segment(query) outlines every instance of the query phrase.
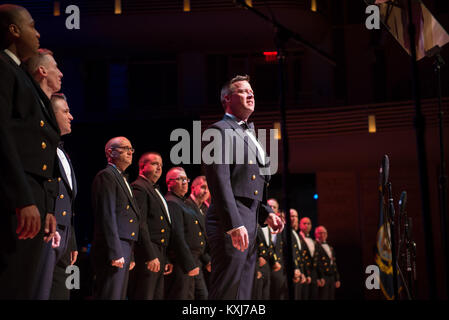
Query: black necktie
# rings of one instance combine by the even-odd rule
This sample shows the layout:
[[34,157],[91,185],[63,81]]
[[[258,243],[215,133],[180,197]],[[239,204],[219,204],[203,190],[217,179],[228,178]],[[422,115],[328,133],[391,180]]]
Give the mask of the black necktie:
[[242,127],[243,130],[247,130],[249,129],[254,130],[254,123],[252,122],[249,123],[244,121],[241,121],[237,123]]

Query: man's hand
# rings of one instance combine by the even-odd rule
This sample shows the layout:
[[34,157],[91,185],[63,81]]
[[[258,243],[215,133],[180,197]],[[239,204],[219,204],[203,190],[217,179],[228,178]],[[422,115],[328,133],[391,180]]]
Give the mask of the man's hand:
[[147,268],[149,270],[152,272],[159,272],[160,270],[160,262],[158,258],[156,258],[154,259],[146,262]]
[[312,280],[310,276],[306,278],[306,283],[309,284],[313,281]]
[[170,275],[168,274],[172,273],[173,269],[173,264],[166,264],[164,270],[164,275]]
[[269,214],[265,222],[272,229],[272,233],[275,234],[282,232],[283,228],[284,228],[284,224],[281,219],[280,217],[273,213],[269,213]]
[[325,279],[317,279],[317,286],[320,287],[324,287],[325,283]]
[[111,265],[119,268],[123,268],[125,261],[123,257],[120,258],[116,260],[112,260]]
[[341,286],[341,282],[340,281],[336,281],[335,284],[335,288],[339,288]]
[[53,214],[47,213],[45,221],[44,234],[44,241],[48,243],[50,241],[51,241],[55,234],[56,230],[56,224],[57,224],[55,216]]
[[298,283],[301,279],[301,273],[299,269],[294,269],[293,281],[294,283]]
[[70,255],[71,259],[70,257],[71,261],[70,264],[72,265],[76,262],[78,254],[78,251],[71,251]]
[[206,266],[206,269],[210,274],[211,270],[211,262],[209,262]]
[[279,271],[282,267],[280,263],[279,262],[275,262],[273,265],[272,270],[275,272]]
[[238,250],[242,251],[242,252],[246,250],[248,247],[249,240],[248,237],[248,233],[246,227],[242,227],[235,230],[230,234],[232,241],[233,246]]
[[260,267],[264,266],[267,262],[263,257],[259,257],[259,267]]
[[262,273],[259,271],[257,271],[256,277],[257,279],[261,279],[262,277]]
[[300,283],[302,284],[306,283],[307,280],[305,275],[302,273],[301,274],[301,279]]
[[52,248],[56,248],[60,246],[60,243],[61,237],[59,233],[59,231],[58,233],[56,230],[55,235],[52,240]]
[[135,266],[136,265],[135,261],[131,261],[130,263],[129,270],[133,270],[133,269]]
[[197,267],[193,269],[188,272],[188,276],[193,277],[193,276],[197,276],[199,273],[199,267]]
[[36,205],[30,205],[16,210],[17,222],[17,227],[16,232],[18,235],[18,239],[22,240],[23,239],[31,239],[35,237],[40,230],[41,226],[41,219],[39,211]]

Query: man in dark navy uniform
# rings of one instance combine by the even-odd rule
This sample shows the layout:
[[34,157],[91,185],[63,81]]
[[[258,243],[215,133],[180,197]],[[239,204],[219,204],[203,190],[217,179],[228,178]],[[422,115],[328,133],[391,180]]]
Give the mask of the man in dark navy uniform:
[[162,300],[164,297],[164,274],[170,274],[174,266],[167,261],[167,247],[172,236],[172,225],[171,216],[165,199],[159,189],[159,185],[156,184],[161,176],[163,164],[162,159],[160,154],[156,152],[147,152],[142,155],[139,160],[139,176],[132,184],[133,193],[140,210],[142,223],[146,225],[149,233],[142,233],[135,247],[135,259],[136,265],[134,270],[130,274],[130,280],[128,290],[128,297],[131,299],[144,300]]
[[167,202],[172,218],[174,228],[173,233],[177,235],[176,241],[171,241],[168,251],[169,258],[173,263],[173,273],[167,276],[166,297],[168,299],[194,300],[195,282],[194,277],[200,275],[199,271],[201,263],[200,258],[204,251],[206,243],[205,235],[202,231],[194,210],[189,207],[185,202],[185,196],[188,190],[188,185],[189,181],[183,168],[179,167],[174,167],[167,172],[166,181],[168,192],[166,196]]
[[38,276],[40,271],[38,267],[43,251],[44,240],[48,242],[53,238],[56,227],[56,220],[54,216],[54,203],[57,192],[57,183],[55,182],[56,150],[60,137],[59,129],[48,98],[27,72],[22,69],[22,64],[38,52],[40,35],[35,28],[34,20],[25,8],[13,5],[0,5],[0,152],[2,156],[0,160],[0,199],[0,299],[36,299]]
[[317,268],[321,277],[322,284],[318,289],[319,300],[335,300],[335,289],[340,287],[340,277],[337,266],[334,248],[326,241],[328,236],[327,229],[323,226],[319,226],[315,229],[316,249],[318,254],[317,261],[318,265]]
[[[205,166],[206,176],[212,197],[212,201],[206,217],[206,226],[210,249],[212,267],[209,299],[251,299],[256,259],[255,241],[258,219],[261,224],[268,223],[276,233],[283,230],[283,223],[266,204],[266,188],[270,175],[267,169],[269,163],[264,150],[254,135],[253,127],[246,122],[254,110],[255,105],[254,94],[250,84],[248,76],[237,76],[223,86],[221,93],[221,101],[226,114],[222,120],[212,125],[208,130],[218,132],[221,138],[221,152],[213,156],[218,158]],[[243,153],[233,152],[235,146],[243,146]]]
[[124,172],[131,163],[134,150],[129,140],[124,137],[115,137],[108,141],[105,147],[105,152],[108,163],[107,167],[99,172],[94,179],[92,187],[92,198],[94,218],[94,236],[92,248],[92,257],[95,275],[94,294],[95,299],[111,299],[116,300],[125,299],[132,253],[134,242],[139,238],[139,210],[134,198],[130,187],[125,176]]
[[[71,255],[77,255],[76,243],[74,237],[74,231],[72,227],[72,211],[76,194],[76,181],[71,163],[60,142],[57,152],[58,164],[58,194],[55,205],[55,215],[57,222],[56,234],[52,242],[45,245],[45,252],[42,256],[40,267],[40,278],[37,290],[37,299],[49,299],[52,291],[54,292],[53,299],[63,299],[68,300],[70,296],[70,292],[67,288],[65,282],[67,275],[65,272],[67,266],[73,264]],[[71,132],[71,122],[73,118],[70,112],[65,96],[62,94],[56,94],[61,88],[61,80],[63,76],[53,56],[53,52],[47,49],[40,48],[37,55],[32,56],[26,63],[27,70],[31,74],[42,90],[52,102],[52,107],[62,136]],[[64,255],[68,246],[69,240],[72,253],[68,253],[68,256]]]
[[[56,234],[51,244],[47,245],[47,251],[42,262],[43,264],[43,270],[41,276],[41,284],[38,290],[40,293],[38,299],[70,300],[70,292],[65,283],[68,276],[65,269],[76,262],[78,253],[75,236],[74,224],[74,202],[77,192],[77,184],[74,169],[68,155],[64,149],[62,141],[60,142],[57,151],[59,169],[58,186],[58,194],[55,205],[55,215],[57,222]],[[61,136],[71,133],[71,122],[73,119],[64,94],[54,94],[51,98],[53,109],[61,132]]]
[[[195,216],[195,224],[199,225],[202,234],[206,235],[205,220],[206,209],[204,203],[210,194],[205,176],[198,176],[193,181],[191,185],[191,192],[189,197],[184,201],[188,206],[194,210]],[[195,300],[208,300],[208,288],[207,283],[211,269],[211,265],[208,245],[206,237],[204,237],[204,249],[199,258],[200,265],[200,270],[198,275],[194,277],[195,283]]]

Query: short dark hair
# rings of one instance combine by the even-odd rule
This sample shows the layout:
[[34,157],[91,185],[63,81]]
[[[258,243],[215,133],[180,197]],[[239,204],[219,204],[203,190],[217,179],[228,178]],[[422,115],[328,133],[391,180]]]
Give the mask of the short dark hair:
[[249,75],[237,75],[223,85],[221,91],[221,102],[224,109],[225,107],[225,105],[224,96],[227,95],[232,92],[232,84],[236,82],[243,81],[244,81],[250,82],[250,78]]
[[153,151],[149,151],[151,152],[146,152],[140,156],[138,164],[139,166],[139,171],[143,169],[143,168],[148,161],[147,157],[152,154],[155,155],[156,155],[162,158],[161,154],[157,152]]
[[0,49],[2,50],[6,48],[10,45],[8,38],[9,30],[9,26],[12,24],[19,25],[19,18],[20,20],[19,12],[26,9],[21,6],[10,4],[0,5]]
[[45,60],[47,55],[52,56],[53,56],[53,52],[51,50],[43,48],[38,48],[38,53],[34,55],[27,60],[25,64],[27,69],[29,73],[33,75],[36,71],[41,65],[44,65],[44,58]]
[[191,185],[191,187],[195,187],[196,185],[200,184],[204,181],[207,182],[206,177],[203,175],[199,176],[197,176],[193,181]]
[[67,99],[64,93],[53,93],[51,97],[51,101],[52,101],[60,99],[66,101],[67,101]]

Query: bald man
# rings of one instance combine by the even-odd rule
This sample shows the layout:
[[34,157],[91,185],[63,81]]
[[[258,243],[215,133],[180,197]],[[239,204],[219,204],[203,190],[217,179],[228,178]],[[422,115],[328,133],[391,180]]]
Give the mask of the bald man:
[[35,27],[33,18],[25,8],[9,4],[0,6],[0,154],[0,238],[0,299],[35,299],[38,274],[37,266],[42,256],[44,240],[48,242],[53,238],[56,227],[56,220],[54,216],[54,203],[59,189],[55,180],[56,150],[60,137],[60,132],[48,97],[27,73],[20,66],[38,52],[40,35]]
[[105,153],[108,163],[107,167],[97,174],[93,182],[92,191],[93,211],[95,220],[94,229],[94,236],[92,250],[92,256],[96,281],[94,288],[94,298],[104,300],[116,300],[125,299],[132,252],[134,243],[139,238],[139,222],[140,216],[138,207],[126,178],[124,172],[132,162],[134,150],[129,140],[124,137],[115,137],[106,142]]

